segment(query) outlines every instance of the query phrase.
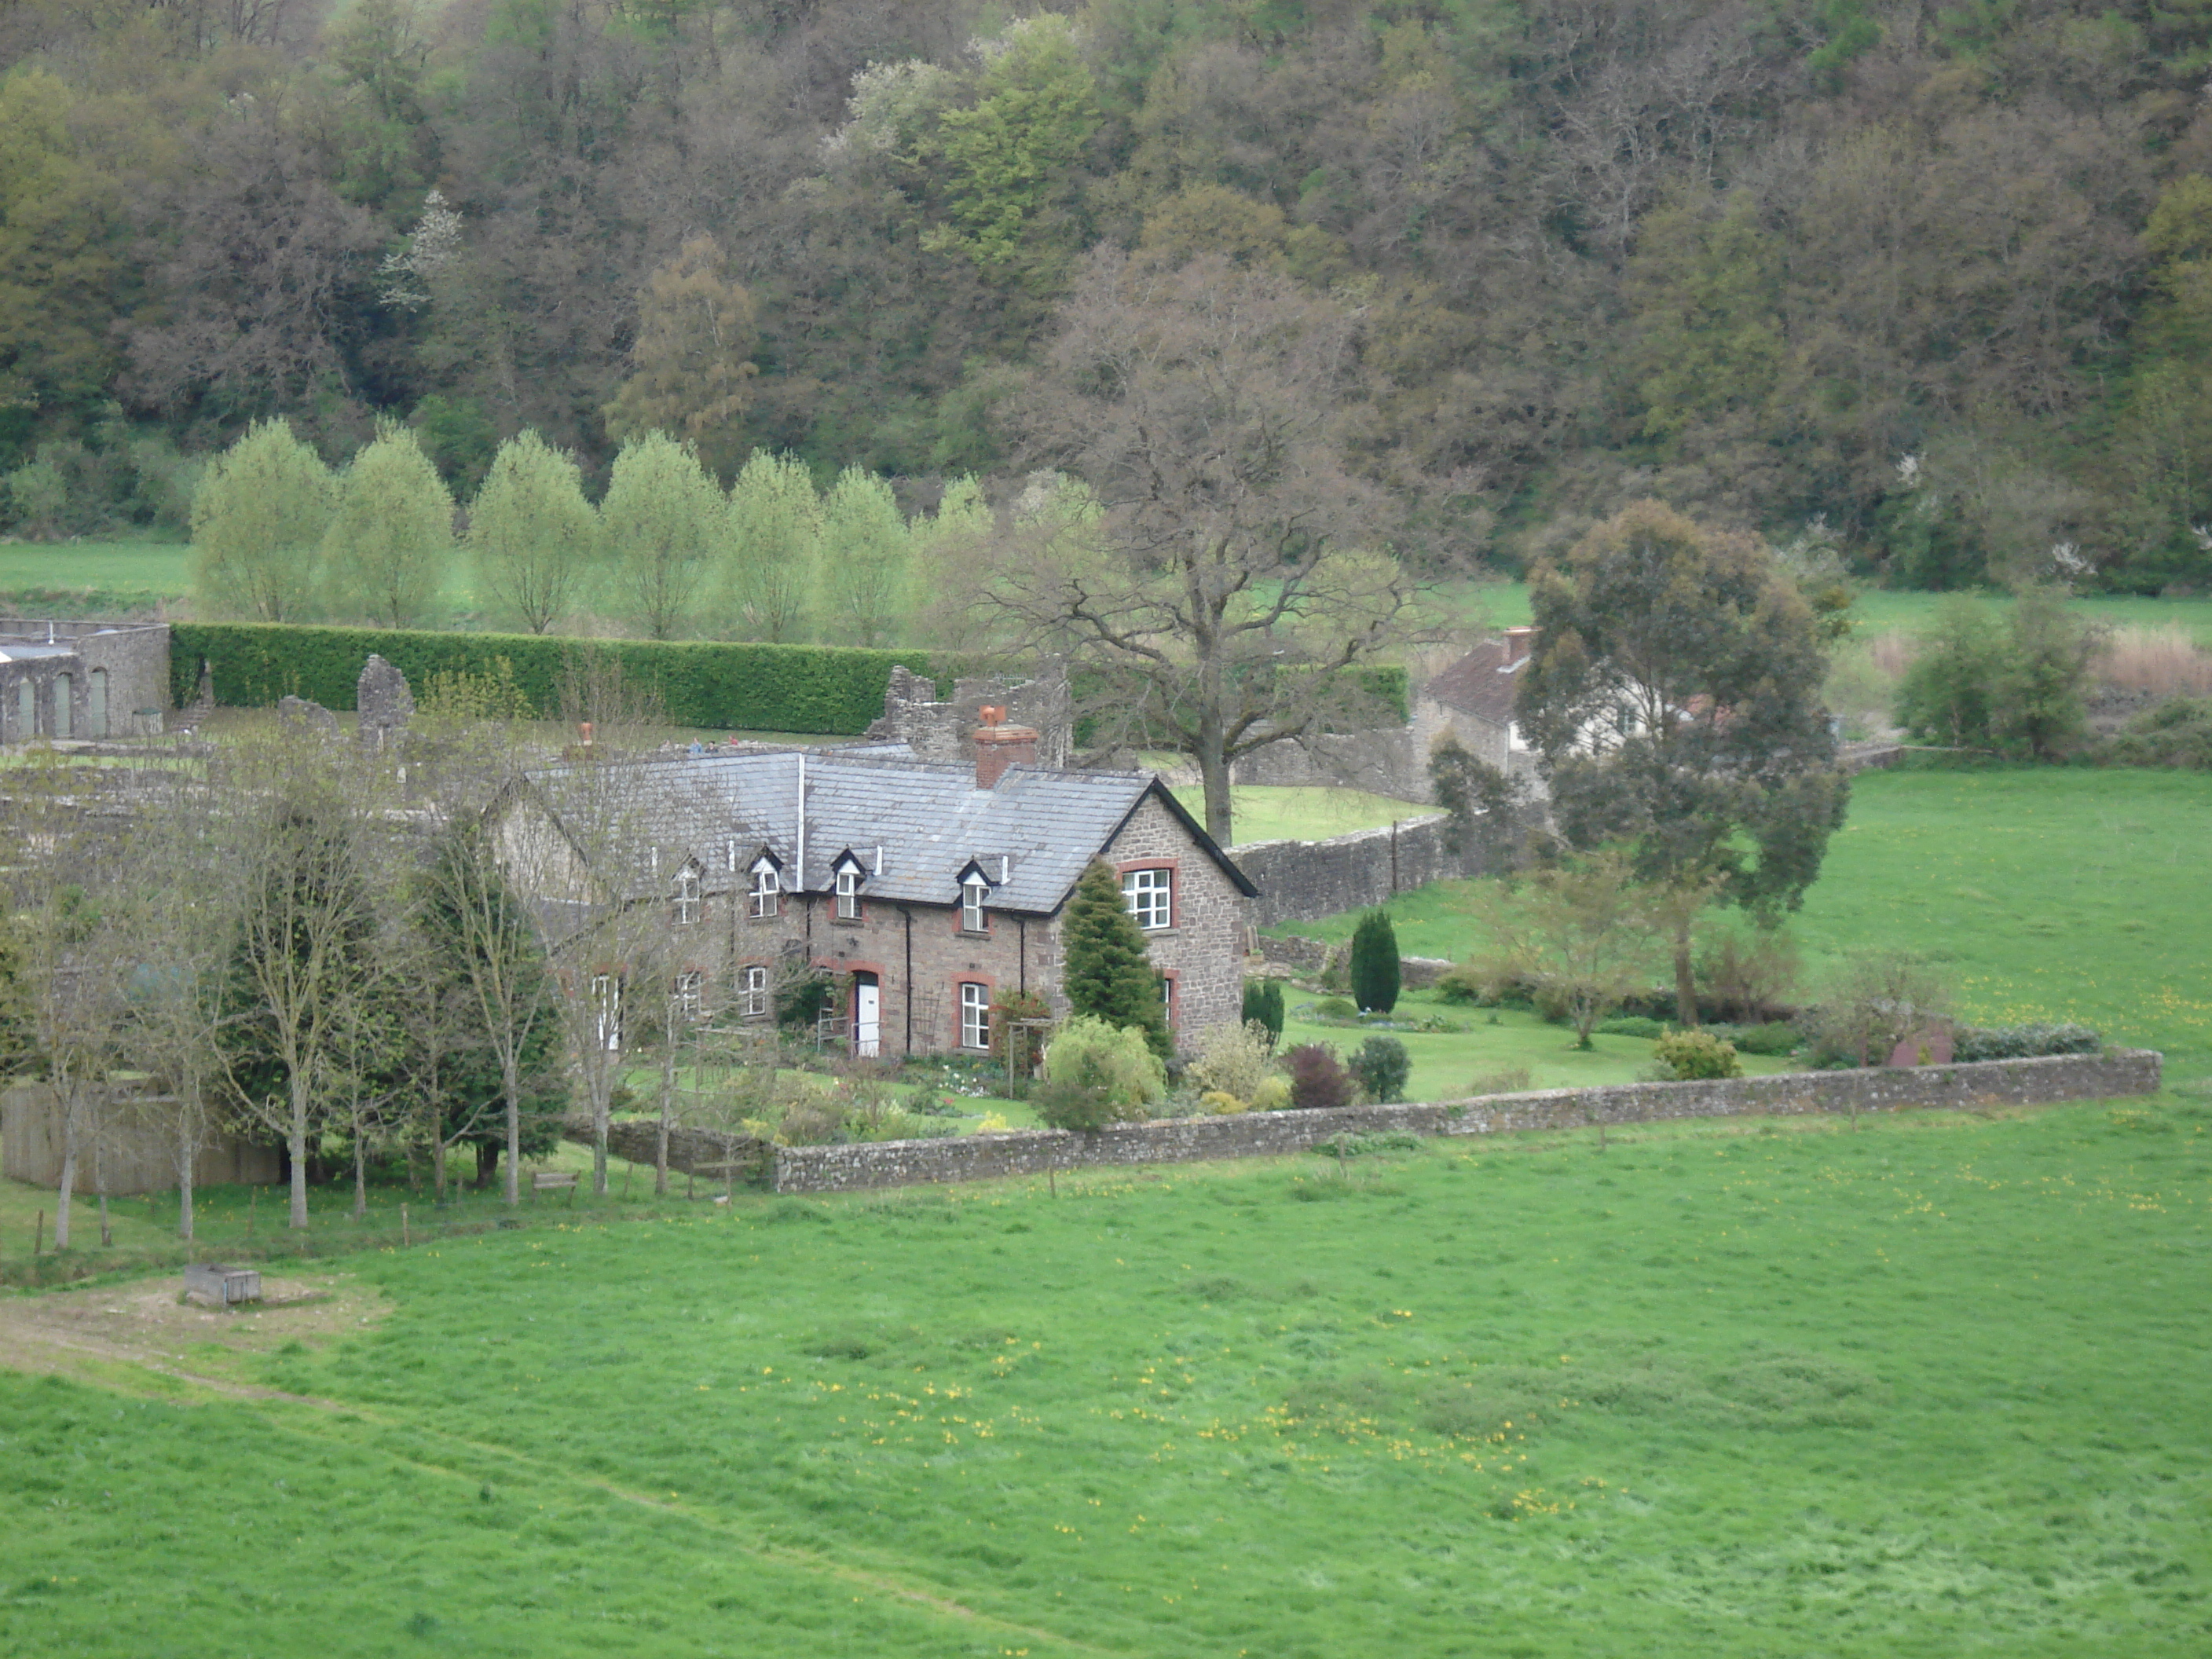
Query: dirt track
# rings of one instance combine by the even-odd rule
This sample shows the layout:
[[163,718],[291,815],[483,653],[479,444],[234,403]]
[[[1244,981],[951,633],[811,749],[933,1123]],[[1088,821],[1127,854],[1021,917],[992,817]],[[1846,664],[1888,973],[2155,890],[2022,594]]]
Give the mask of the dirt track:
[[137,1283],[67,1291],[0,1297],[0,1365],[27,1373],[77,1372],[88,1363],[133,1365],[234,1397],[301,1399],[245,1381],[252,1357],[295,1340],[313,1348],[380,1321],[389,1310],[374,1292],[336,1274],[264,1279],[264,1305],[224,1312],[181,1303],[178,1276],[167,1274]]

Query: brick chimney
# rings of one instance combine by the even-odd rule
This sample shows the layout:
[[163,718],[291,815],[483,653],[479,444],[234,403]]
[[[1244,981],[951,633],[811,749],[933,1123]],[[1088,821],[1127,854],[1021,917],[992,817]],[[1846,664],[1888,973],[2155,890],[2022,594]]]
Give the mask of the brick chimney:
[[973,734],[976,757],[975,787],[987,790],[995,788],[1009,767],[1036,764],[1040,737],[1033,727],[1005,726],[1006,709],[1002,706],[985,705],[980,711],[982,726]]
[[1533,641],[1536,629],[1532,626],[1519,626],[1504,629],[1502,633],[1505,649],[1504,668],[1513,668],[1528,659],[1533,648]]

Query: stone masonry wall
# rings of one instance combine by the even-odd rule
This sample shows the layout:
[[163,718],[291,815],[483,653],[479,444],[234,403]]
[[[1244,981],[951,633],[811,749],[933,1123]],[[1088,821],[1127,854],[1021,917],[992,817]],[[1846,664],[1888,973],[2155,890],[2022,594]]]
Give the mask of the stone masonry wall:
[[779,1192],[823,1192],[1037,1174],[1050,1170],[1293,1154],[1342,1133],[1402,1131],[1437,1137],[1721,1116],[1808,1115],[1994,1105],[2033,1105],[2151,1094],[2160,1086],[2161,1055],[2148,1050],[2112,1050],[2098,1055],[1789,1074],[1716,1081],[1627,1085],[1503,1095],[1459,1102],[1248,1114],[1116,1127],[1096,1134],[1036,1131],[942,1139],[775,1150],[771,1185]]
[[1155,968],[1173,978],[1176,1034],[1179,1043],[1189,1044],[1195,1034],[1241,1019],[1243,961],[1250,903],[1156,797],[1148,796],[1103,851],[1103,856],[1121,872],[1148,866],[1172,866],[1172,927],[1146,934],[1148,954]]
[[1476,861],[1449,852],[1444,842],[1448,816],[1433,812],[1388,826],[1319,841],[1279,841],[1250,843],[1231,849],[1231,856],[1261,890],[1251,905],[1251,922],[1257,927],[1313,919],[1382,903],[1393,895],[1437,879],[1480,873]]
[[[750,1166],[757,1174],[750,1176],[746,1169],[738,1171],[737,1184],[744,1185],[768,1170],[770,1147],[757,1138],[689,1127],[672,1126],[669,1133],[669,1169],[678,1173],[696,1173],[718,1182],[726,1176],[722,1165],[732,1162]],[[658,1125],[656,1121],[624,1119],[609,1122],[609,1153],[635,1164],[653,1166],[657,1154]],[[563,1121],[563,1138],[587,1146],[593,1143],[589,1118],[579,1117]]]

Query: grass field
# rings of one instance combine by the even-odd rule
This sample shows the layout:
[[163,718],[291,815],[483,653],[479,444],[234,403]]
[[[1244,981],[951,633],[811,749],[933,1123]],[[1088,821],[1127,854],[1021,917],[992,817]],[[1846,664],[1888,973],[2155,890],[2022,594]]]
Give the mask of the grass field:
[[[2176,1098],[2023,1115],[1671,1127],[1445,1145],[1336,1170],[1314,1158],[1024,1183],[824,1201],[744,1200],[733,1214],[492,1235],[341,1263],[345,1326],[278,1310],[207,1336],[153,1330],[62,1349],[11,1340],[13,1363],[62,1365],[73,1380],[0,1376],[0,1481],[11,1516],[0,1651],[49,1654],[1162,1655],[1710,1656],[2198,1655],[2212,1647],[2212,1373],[2206,1370],[2207,1111]],[[73,1293],[87,1328],[124,1328],[152,1301],[113,1287]],[[71,1304],[53,1297],[0,1298],[0,1320],[63,1319]],[[292,1398],[218,1397],[250,1381]]]
[[[1348,787],[1255,786],[1231,787],[1234,838],[1238,844],[1279,839],[1318,840],[1432,813],[1435,808]],[[1203,788],[1188,785],[1172,791],[1182,805],[1203,823]]]
[[[2212,913],[2204,902],[2205,872],[2212,867],[2212,778],[2199,774],[2026,768],[1975,771],[1916,770],[1863,773],[1855,779],[1850,815],[1800,915],[1791,922],[1815,984],[1822,967],[1846,949],[1897,946],[1924,952],[1954,975],[1966,1013],[1979,1022],[2079,1018],[2118,1040],[2161,1048],[2174,1077],[2212,1076]],[[1390,907],[1404,953],[1463,958],[1478,942],[1467,883],[1443,883],[1395,900]],[[1287,924],[1277,931],[1341,939],[1356,917]]]
[[[2212,599],[2166,599],[2130,596],[2094,595],[2070,600],[2070,609],[2116,626],[2155,628],[2179,625],[2187,628],[2201,645],[2212,648]],[[1926,626],[1946,596],[1932,592],[1860,589],[1851,613],[1856,634],[1866,635],[1896,630],[1911,631]],[[1531,620],[1526,585],[1518,581],[1471,585],[1450,598],[1453,610],[1493,628],[1525,624]]]

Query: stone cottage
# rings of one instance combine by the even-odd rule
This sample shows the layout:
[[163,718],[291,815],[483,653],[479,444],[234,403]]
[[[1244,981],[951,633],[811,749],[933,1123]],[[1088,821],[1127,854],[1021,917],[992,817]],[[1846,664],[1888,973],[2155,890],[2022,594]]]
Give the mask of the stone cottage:
[[41,739],[97,739],[143,731],[159,732],[161,714],[169,702],[169,629],[167,624],[13,619],[0,619],[0,743],[21,743]]
[[[1498,637],[1486,641],[1416,688],[1411,717],[1412,747],[1424,762],[1437,744],[1454,738],[1472,755],[1504,771],[1530,770],[1534,759],[1516,723],[1514,708],[1521,673],[1529,660],[1535,629],[1525,626],[1506,629]],[[1430,799],[1425,789],[1417,799]]]
[[744,755],[702,754],[535,773],[501,811],[495,827],[506,866],[567,941],[570,972],[590,971],[617,1001],[624,963],[581,959],[608,950],[610,909],[665,916],[653,953],[667,962],[678,1006],[732,1021],[772,1021],[775,991],[799,964],[831,977],[853,1053],[873,1058],[989,1048],[989,1005],[1000,991],[1030,992],[1061,1013],[1062,923],[1078,876],[1094,857],[1113,865],[1162,979],[1170,1024],[1183,1038],[1239,1018],[1248,902],[1257,890],[1151,773],[1062,770],[1036,764],[1037,732],[995,722],[1001,711],[987,708],[969,765],[919,759],[904,744]]

